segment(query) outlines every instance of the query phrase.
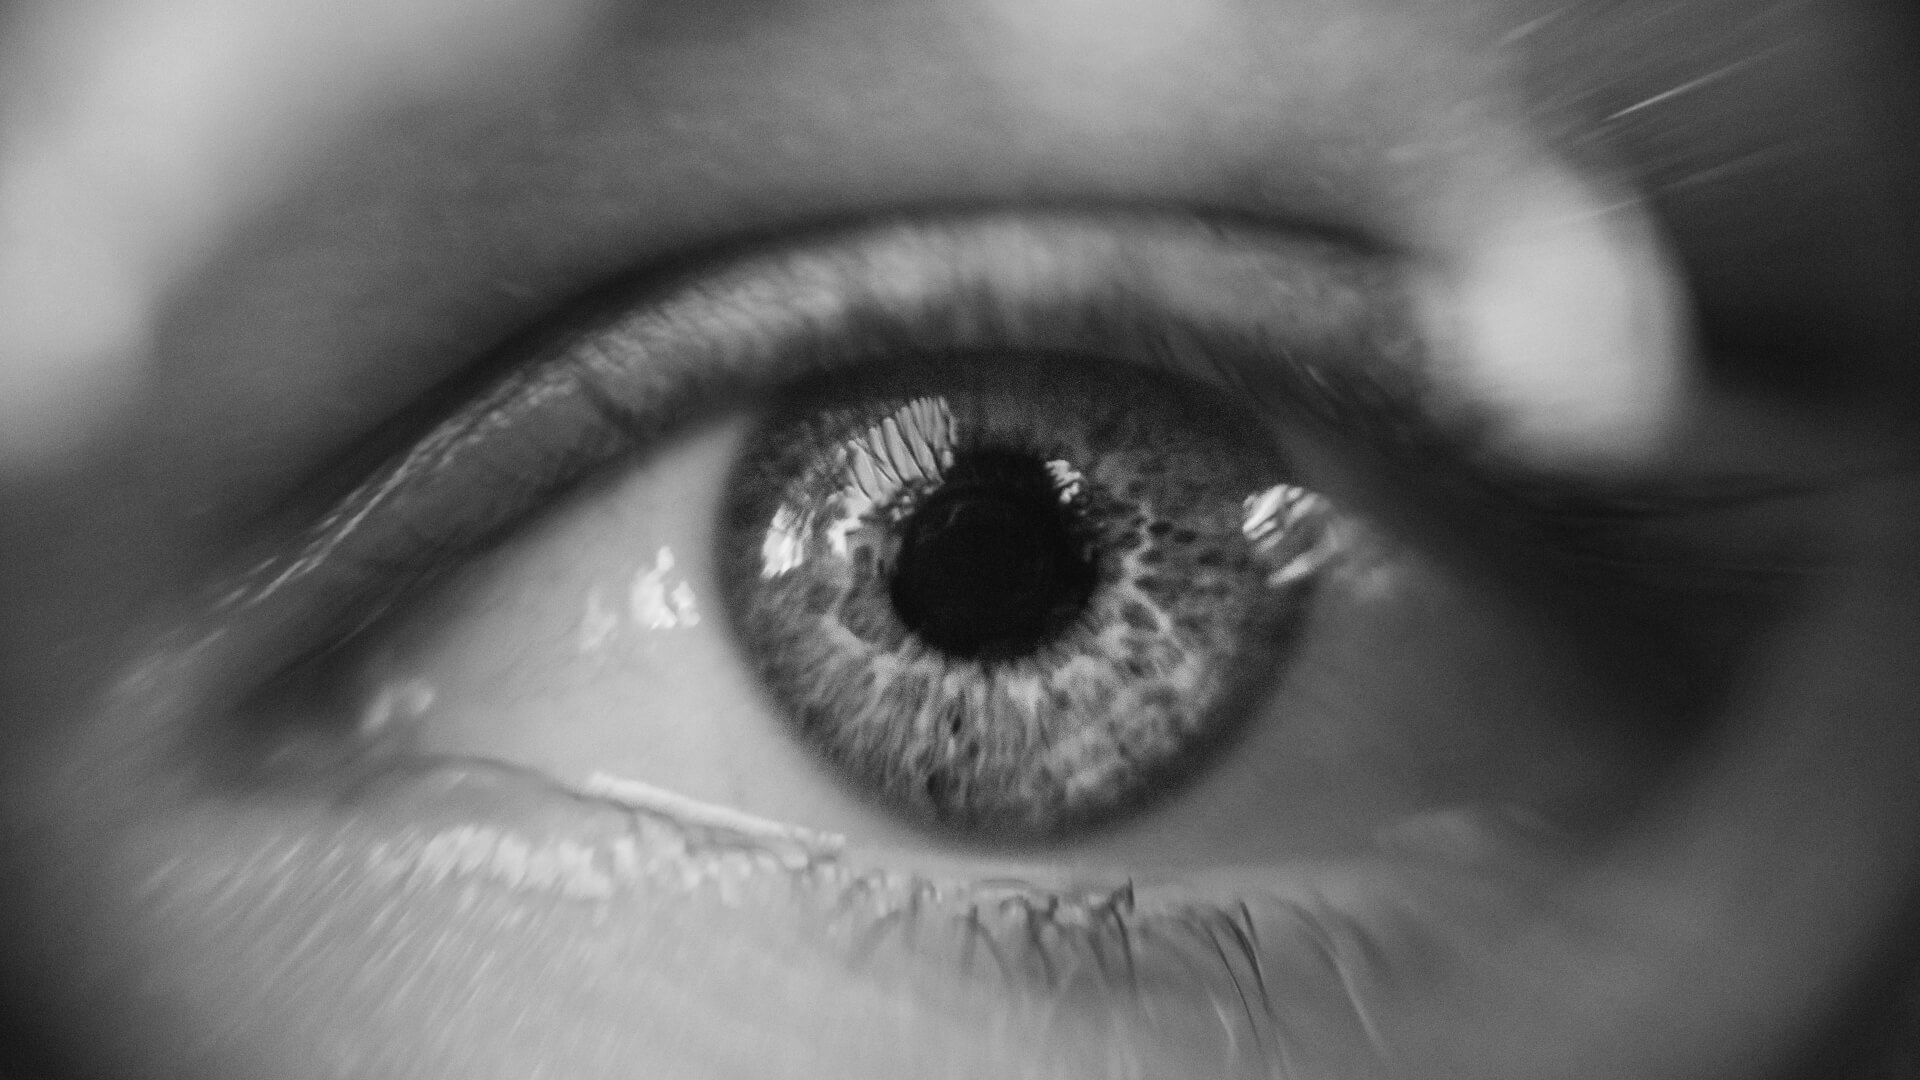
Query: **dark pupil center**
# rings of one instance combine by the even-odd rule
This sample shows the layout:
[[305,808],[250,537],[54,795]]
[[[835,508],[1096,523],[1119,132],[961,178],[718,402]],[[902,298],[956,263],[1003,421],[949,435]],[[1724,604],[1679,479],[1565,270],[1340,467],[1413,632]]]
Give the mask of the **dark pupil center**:
[[1094,569],[1079,538],[1072,508],[1064,504],[1053,478],[1042,463],[1029,458],[997,455],[956,462],[942,485],[923,500],[905,521],[890,594],[903,623],[929,644],[963,658],[1006,658],[1030,652],[1064,626],[1082,608],[1094,585]]

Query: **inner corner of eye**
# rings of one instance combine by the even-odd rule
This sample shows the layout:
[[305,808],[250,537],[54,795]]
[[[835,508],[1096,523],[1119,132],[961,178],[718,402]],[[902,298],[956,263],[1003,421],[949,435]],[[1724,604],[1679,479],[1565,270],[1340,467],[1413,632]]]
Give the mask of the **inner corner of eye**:
[[964,840],[1052,842],[1118,823],[1187,786],[1240,731],[1262,689],[1283,665],[1322,571],[1341,544],[1339,520],[1328,500],[1291,477],[1260,419],[1229,396],[1156,371],[1090,360],[972,362],[943,374],[855,374],[796,393],[746,436],[724,494],[715,545],[724,608],[741,657],[793,737],[859,798],[907,822]]

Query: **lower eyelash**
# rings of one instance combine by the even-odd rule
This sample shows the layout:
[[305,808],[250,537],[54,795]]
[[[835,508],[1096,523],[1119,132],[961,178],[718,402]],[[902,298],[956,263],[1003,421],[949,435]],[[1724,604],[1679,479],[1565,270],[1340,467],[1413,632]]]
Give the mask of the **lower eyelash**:
[[842,887],[840,904],[860,909],[845,930],[854,964],[871,967],[888,946],[912,957],[951,961],[964,977],[988,977],[1016,1003],[1054,1010],[1071,1007],[1115,1025],[1167,1028],[1196,1022],[1228,1058],[1257,1075],[1296,1076],[1301,1060],[1323,1051],[1330,1023],[1338,1027],[1341,1046],[1366,1046],[1375,1056],[1388,1057],[1386,1038],[1375,1020],[1372,1000],[1392,994],[1395,949],[1363,919],[1309,888],[1296,898],[1262,890],[1229,900],[1177,899],[1143,908],[1133,882],[1108,889],[1064,892],[1016,880],[991,880],[941,887],[916,877],[878,888],[865,876]]
[[[902,978],[936,994],[983,987],[1006,1008],[1102,1026],[1115,1038],[1144,1031],[1223,1054],[1219,1075],[1292,1075],[1330,1039],[1384,1053],[1387,1043],[1373,1020],[1374,1001],[1392,994],[1399,973],[1437,932],[1414,907],[1413,896],[1361,889],[1339,899],[1305,881],[1203,897],[1177,886],[1138,887],[1134,882],[1052,886],[1015,878],[956,880],[861,865],[836,837],[728,823],[725,819],[572,791],[546,777],[492,762],[442,759],[391,765],[362,785],[360,798],[395,781],[407,786],[424,779],[441,796],[469,786],[476,811],[364,845],[366,878],[373,887],[411,893],[482,889],[508,903],[582,907],[603,924],[621,893],[669,894],[750,914],[791,910],[822,930],[833,955],[863,977]],[[625,818],[624,828],[604,833],[515,826],[483,811],[502,790],[540,799],[559,794]]]

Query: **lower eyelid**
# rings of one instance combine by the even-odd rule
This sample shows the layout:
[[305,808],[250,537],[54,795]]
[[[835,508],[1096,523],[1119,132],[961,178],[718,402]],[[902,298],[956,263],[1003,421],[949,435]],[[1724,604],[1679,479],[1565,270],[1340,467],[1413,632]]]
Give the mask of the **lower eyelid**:
[[[246,863],[293,875],[325,872],[335,919],[354,908],[410,912],[403,917],[442,920],[508,954],[534,948],[591,968],[632,948],[658,949],[653,935],[688,918],[725,922],[712,939],[804,954],[869,986],[896,987],[920,1002],[961,1000],[998,1011],[1054,1013],[1067,1028],[1223,1053],[1212,1076],[1251,1073],[1284,1059],[1295,1069],[1316,1053],[1378,1052],[1375,1013],[1434,974],[1431,963],[1470,935],[1536,915],[1532,875],[1545,862],[1514,850],[1474,864],[1383,857],[1284,869],[1228,870],[1158,883],[1054,868],[1051,883],[1007,875],[957,879],[907,870],[822,837],[753,835],[587,795],[530,772],[489,762],[445,759],[379,766],[325,810],[327,824],[279,855],[269,849]],[[683,947],[664,966],[692,961]]]

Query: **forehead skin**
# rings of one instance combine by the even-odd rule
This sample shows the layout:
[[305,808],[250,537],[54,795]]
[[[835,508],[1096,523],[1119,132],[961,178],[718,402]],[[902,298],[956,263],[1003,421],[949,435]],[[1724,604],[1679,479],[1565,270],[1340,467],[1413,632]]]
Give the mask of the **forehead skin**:
[[831,219],[941,205],[1060,203],[1188,205],[1341,228],[1388,247],[1446,253],[1498,219],[1544,168],[1571,168],[1604,190],[1647,197],[1681,262],[1729,370],[1799,392],[1907,386],[1917,268],[1914,38],[1900,16],[1863,4],[1466,2],[976,0],[602,5],[566,0],[581,18],[540,61],[492,67],[500,52],[359,101],[312,145],[276,143],[293,163],[200,241],[156,313],[154,347],[122,421],[70,462],[0,489],[0,708],[28,762],[38,733],[64,725],[119,654],[115,636],[237,546],[242,526],[425,389],[608,278],[700,245]]

